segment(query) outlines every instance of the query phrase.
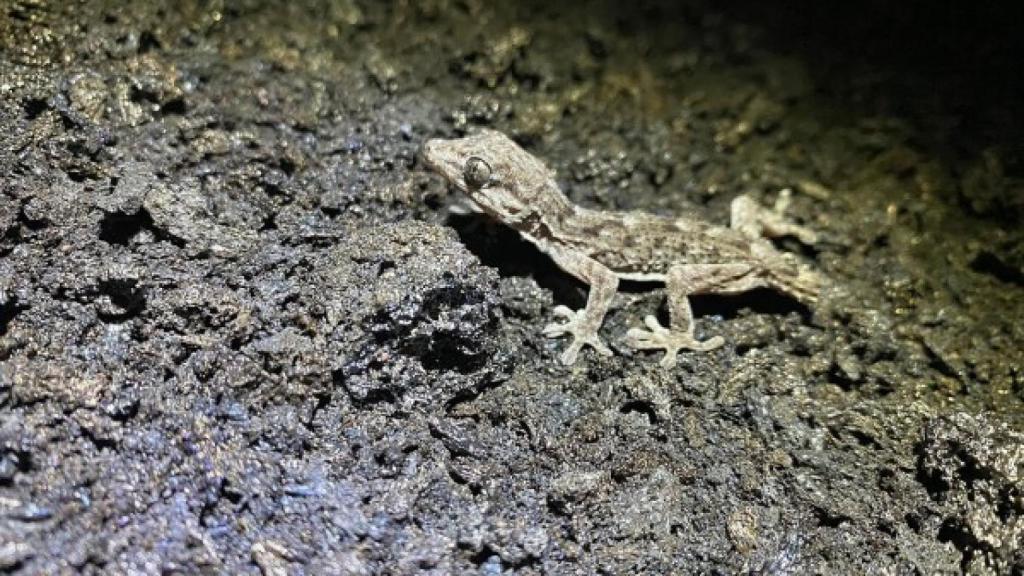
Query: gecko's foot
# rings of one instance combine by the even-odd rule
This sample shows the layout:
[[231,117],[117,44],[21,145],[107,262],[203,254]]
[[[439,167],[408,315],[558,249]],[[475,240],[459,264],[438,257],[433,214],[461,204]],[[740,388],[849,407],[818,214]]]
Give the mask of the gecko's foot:
[[809,228],[789,222],[781,222],[775,225],[775,229],[782,235],[790,235],[795,237],[802,243],[809,246],[815,245],[818,241],[818,237],[817,233]]
[[765,227],[770,228],[774,235],[792,235],[805,245],[815,245],[819,239],[817,233],[808,227],[797,224],[789,219],[786,215],[792,199],[792,193],[788,188],[780,191],[772,209],[766,214],[762,214],[762,218],[765,218]]
[[813,245],[817,243],[818,237],[815,231],[807,227],[795,223],[785,216],[791,201],[791,194],[788,189],[781,191],[772,209],[763,207],[751,198],[742,195],[734,199],[731,210],[732,227],[743,233],[752,240],[761,237],[774,238],[784,236],[795,236],[802,244]]
[[645,330],[634,328],[627,332],[628,343],[634,348],[642,350],[665,350],[665,355],[660,362],[661,366],[666,369],[674,367],[677,361],[678,350],[685,349],[699,351],[710,351],[723,345],[726,341],[719,335],[704,341],[699,341],[693,336],[692,331],[688,332],[673,331],[662,326],[653,315],[645,316],[645,323],[649,330]]
[[569,333],[573,338],[567,349],[561,354],[560,359],[563,364],[570,365],[575,362],[584,345],[589,345],[600,354],[606,356],[612,356],[612,351],[601,340],[597,334],[596,328],[587,329],[586,324],[585,310],[574,311],[565,306],[558,306],[552,311],[556,316],[563,317],[567,321],[560,323],[552,323],[543,328],[542,333],[549,338],[559,337]]

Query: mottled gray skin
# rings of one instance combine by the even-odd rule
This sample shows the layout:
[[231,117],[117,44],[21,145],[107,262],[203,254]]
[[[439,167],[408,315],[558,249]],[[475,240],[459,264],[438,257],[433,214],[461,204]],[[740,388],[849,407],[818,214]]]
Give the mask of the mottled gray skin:
[[637,349],[665,349],[661,366],[674,367],[679,349],[711,350],[725,343],[720,335],[701,342],[695,338],[689,294],[733,294],[761,287],[773,288],[808,304],[814,304],[825,282],[821,275],[797,263],[794,256],[777,251],[764,237],[792,235],[807,243],[815,242],[815,233],[785,220],[781,214],[789,197],[783,195],[774,210],[766,210],[746,196],[736,197],[731,206],[731,228],[689,218],[667,218],[640,212],[606,212],[586,209],[572,204],[557,186],[553,172],[501,132],[484,129],[475,135],[453,140],[434,139],[425,144],[423,154],[427,164],[473,201],[477,208],[514,229],[553,259],[558,266],[591,286],[586,307],[578,312],[560,305],[553,311],[567,321],[546,326],[543,333],[551,337],[571,334],[574,340],[560,357],[564,364],[573,364],[584,344],[607,356],[612,353],[597,335],[621,279],[665,283],[668,292],[671,328],[662,327],[654,316],[644,318],[649,330],[631,329],[627,334],[628,342]]

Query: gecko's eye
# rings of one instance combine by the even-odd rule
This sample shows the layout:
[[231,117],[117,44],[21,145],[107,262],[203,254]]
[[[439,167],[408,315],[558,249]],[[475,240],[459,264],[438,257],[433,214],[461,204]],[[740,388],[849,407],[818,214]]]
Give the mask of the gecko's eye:
[[478,189],[483,187],[491,182],[492,172],[491,166],[481,158],[474,156],[468,159],[464,167],[463,176],[464,181],[469,188]]

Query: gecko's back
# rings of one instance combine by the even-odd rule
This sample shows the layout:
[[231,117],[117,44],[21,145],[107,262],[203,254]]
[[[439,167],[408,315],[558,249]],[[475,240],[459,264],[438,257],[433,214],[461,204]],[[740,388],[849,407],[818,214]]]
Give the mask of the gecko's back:
[[745,262],[756,265],[757,259],[751,254],[751,241],[735,230],[688,218],[670,218],[639,212],[601,212],[577,207],[572,216],[562,222],[558,241],[581,251],[626,279],[657,280],[673,265],[686,264],[707,264]]
[[622,279],[661,282],[672,266],[689,266],[740,265],[747,266],[767,284],[805,303],[814,303],[825,283],[824,277],[799,262],[795,256],[779,251],[765,238],[751,239],[738,230],[688,218],[670,218],[639,212],[600,212],[577,207],[572,215],[561,222],[557,242],[582,252],[607,267]]

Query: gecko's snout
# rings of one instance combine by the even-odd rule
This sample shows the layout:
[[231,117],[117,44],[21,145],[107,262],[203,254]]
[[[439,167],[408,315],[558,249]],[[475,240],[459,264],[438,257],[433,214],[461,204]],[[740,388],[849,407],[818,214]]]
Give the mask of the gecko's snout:
[[458,159],[458,155],[453,152],[450,142],[442,139],[432,139],[423,144],[421,151],[421,156],[426,166],[436,172],[450,182],[458,185],[461,180],[462,168]]
[[446,141],[438,139],[427,140],[421,150],[421,155],[427,166],[447,176],[449,165],[448,159],[449,155],[446,151]]
[[427,165],[433,168],[434,166],[434,158],[436,158],[436,140],[430,140],[423,144],[420,156]]

